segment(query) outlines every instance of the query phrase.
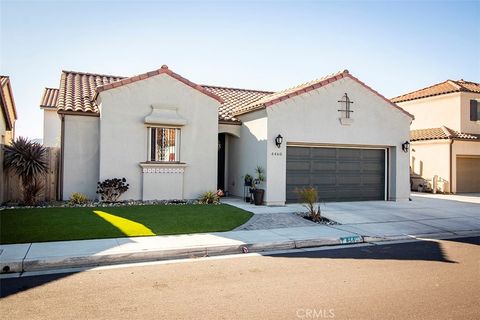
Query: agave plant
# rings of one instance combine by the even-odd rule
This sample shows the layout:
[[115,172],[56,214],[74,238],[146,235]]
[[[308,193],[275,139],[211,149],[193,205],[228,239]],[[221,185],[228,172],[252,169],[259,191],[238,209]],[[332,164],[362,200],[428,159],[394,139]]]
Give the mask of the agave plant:
[[46,148],[36,142],[33,142],[23,137],[19,137],[9,145],[4,145],[4,166],[6,170],[14,173],[20,177],[23,187],[24,202],[28,205],[34,204],[36,198],[43,187],[43,184],[40,178],[47,173],[48,167],[46,159]]

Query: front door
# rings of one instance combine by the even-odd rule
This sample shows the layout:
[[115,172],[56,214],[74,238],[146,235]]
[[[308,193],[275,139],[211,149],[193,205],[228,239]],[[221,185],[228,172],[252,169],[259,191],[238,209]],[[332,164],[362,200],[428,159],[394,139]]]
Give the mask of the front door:
[[217,180],[217,189],[225,190],[225,133],[220,133],[218,136],[218,161]]

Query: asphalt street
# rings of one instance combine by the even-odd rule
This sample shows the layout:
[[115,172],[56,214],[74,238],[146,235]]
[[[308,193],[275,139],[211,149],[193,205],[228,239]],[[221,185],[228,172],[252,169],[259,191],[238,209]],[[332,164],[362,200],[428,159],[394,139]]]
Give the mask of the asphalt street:
[[0,318],[6,319],[240,319],[480,319],[480,236],[443,240],[434,240],[381,245],[355,246],[339,249],[293,252],[264,256],[247,255],[230,258],[210,259],[177,263],[146,265],[68,273],[51,274],[0,279]]

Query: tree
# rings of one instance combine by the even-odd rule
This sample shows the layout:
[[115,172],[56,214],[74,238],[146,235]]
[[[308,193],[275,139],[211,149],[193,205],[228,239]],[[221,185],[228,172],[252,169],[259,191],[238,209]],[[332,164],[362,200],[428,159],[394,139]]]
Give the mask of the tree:
[[23,188],[23,196],[25,204],[30,205],[34,204],[37,196],[44,186],[40,178],[47,173],[48,169],[46,158],[46,148],[37,142],[33,142],[23,137],[19,137],[9,145],[4,145],[4,168],[8,171],[13,172],[20,177]]

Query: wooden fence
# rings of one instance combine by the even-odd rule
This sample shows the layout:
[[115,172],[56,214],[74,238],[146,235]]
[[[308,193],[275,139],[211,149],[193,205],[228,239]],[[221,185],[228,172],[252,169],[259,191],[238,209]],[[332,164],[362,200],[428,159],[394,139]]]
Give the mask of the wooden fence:
[[[60,148],[47,148],[46,156],[48,165],[48,172],[42,179],[44,187],[37,198],[37,201],[50,201],[57,200],[59,196],[59,179],[60,157]],[[2,182],[2,190],[0,192],[3,197],[2,202],[20,202],[23,200],[22,185],[20,179],[12,172],[6,172],[2,168],[3,179],[0,180]],[[1,167],[3,168],[3,147],[0,153]]]

